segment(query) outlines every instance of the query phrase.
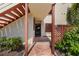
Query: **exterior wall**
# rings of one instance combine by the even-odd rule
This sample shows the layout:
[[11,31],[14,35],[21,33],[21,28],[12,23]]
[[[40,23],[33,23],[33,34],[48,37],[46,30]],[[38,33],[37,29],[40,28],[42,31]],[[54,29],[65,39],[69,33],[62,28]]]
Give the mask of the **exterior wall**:
[[[55,39],[55,43],[59,41],[63,38],[65,32],[71,30],[73,26],[71,25],[59,25],[60,26],[56,26],[55,30],[55,34],[56,38]],[[63,34],[62,31],[62,26],[63,26]]]
[[51,32],[45,32],[45,29],[46,25],[44,24],[48,23],[52,23],[51,22],[52,17],[51,19],[52,16],[51,15],[47,15],[42,21],[41,26],[41,30],[42,36],[49,36],[50,37],[51,36]]
[[[30,14],[28,17],[28,41],[30,46],[33,42],[33,39],[35,35],[35,30],[33,28],[34,22],[32,21],[34,21],[32,16]],[[42,20],[41,25],[41,36],[51,36],[51,33],[49,32],[45,32],[45,24],[47,23],[51,23],[51,15],[48,15]]]
[[[71,4],[66,3],[68,4],[64,3],[59,4],[61,3],[57,3],[55,6],[55,21],[56,23],[54,24],[59,25],[67,25],[67,24],[66,18],[67,10],[71,5]],[[45,32],[45,24],[47,23],[51,23],[52,17],[51,19],[51,15],[48,15],[42,20],[41,25],[41,36],[51,36],[51,32]],[[29,16],[29,21],[27,22],[31,24],[27,25],[29,26],[28,30],[29,29],[28,33],[29,31],[28,35],[29,33],[28,38],[29,40],[32,44],[31,38],[32,40],[34,36],[33,23],[33,17]],[[63,21],[62,22],[62,20],[63,20]]]
[[[35,31],[33,27],[34,23],[33,21],[34,21],[32,16],[30,14],[28,17],[28,41],[30,46],[33,42],[33,38],[35,37]],[[41,36],[47,36],[51,37],[51,32],[45,32],[45,24],[47,23],[51,23],[51,15],[48,15],[42,20],[41,25]]]
[[[67,25],[68,24],[66,20],[67,10],[70,6],[71,7],[72,4],[66,3],[58,3],[56,4],[55,5],[55,25]],[[51,23],[52,17],[51,19],[52,16],[51,15],[47,15],[42,21],[41,26],[41,30],[42,36],[51,36],[51,32],[45,32],[45,23]]]
[[24,16],[15,21],[11,23],[4,27],[5,28],[0,29],[0,37],[5,37],[3,36],[10,37],[22,37],[24,42],[24,24],[23,26],[24,22]]
[[34,26],[33,18],[30,14],[28,17],[28,43],[30,46],[33,42],[34,34],[33,24]]
[[59,3],[55,4],[55,24],[58,25],[67,25],[66,17],[67,13],[67,9],[70,7],[71,7],[72,4],[68,3]]

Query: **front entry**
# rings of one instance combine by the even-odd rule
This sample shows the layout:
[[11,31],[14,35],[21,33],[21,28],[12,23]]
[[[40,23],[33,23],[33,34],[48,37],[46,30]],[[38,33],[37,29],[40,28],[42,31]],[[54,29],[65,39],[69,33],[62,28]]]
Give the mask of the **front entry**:
[[41,24],[35,24],[35,37],[37,37],[41,36]]

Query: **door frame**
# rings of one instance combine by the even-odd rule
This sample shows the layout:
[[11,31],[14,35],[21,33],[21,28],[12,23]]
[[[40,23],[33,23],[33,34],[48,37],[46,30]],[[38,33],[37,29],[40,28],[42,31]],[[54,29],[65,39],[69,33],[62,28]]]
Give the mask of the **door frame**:
[[[35,24],[35,37],[41,37],[41,23],[37,24]],[[36,25],[39,26],[40,26],[39,34],[37,36],[36,33]]]

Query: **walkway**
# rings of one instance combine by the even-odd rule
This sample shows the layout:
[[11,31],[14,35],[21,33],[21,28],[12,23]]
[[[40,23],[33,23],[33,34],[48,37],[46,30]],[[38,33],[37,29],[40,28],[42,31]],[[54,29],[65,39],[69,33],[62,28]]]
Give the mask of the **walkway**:
[[35,45],[29,54],[29,56],[51,56],[52,55],[50,45],[50,40],[48,38],[44,37],[42,38],[38,37],[37,39],[36,37],[34,41],[37,43]]

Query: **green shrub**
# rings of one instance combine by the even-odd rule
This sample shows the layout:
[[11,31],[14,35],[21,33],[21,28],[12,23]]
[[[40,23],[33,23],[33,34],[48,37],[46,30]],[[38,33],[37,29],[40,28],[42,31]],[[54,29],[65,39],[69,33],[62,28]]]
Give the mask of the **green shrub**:
[[59,41],[56,45],[55,48],[58,49],[58,50],[66,55],[79,55],[79,28],[77,27],[73,27],[72,30],[69,31],[64,33],[64,35],[63,40]]
[[20,37],[15,37],[9,38],[3,37],[1,38],[0,39],[0,48],[1,52],[3,50],[16,50],[22,47],[22,45],[23,47],[22,42]]
[[74,25],[79,25],[79,3],[75,3],[71,5],[73,6],[69,8],[67,14],[67,20],[69,24]]

